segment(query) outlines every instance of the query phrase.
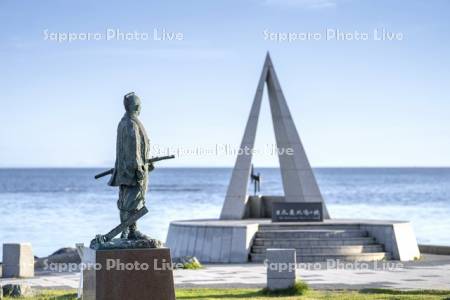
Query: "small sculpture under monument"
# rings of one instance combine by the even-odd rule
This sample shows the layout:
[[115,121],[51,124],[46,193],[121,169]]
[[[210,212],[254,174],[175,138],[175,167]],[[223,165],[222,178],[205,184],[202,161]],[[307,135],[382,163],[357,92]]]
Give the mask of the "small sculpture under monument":
[[[120,224],[104,235],[98,235],[91,241],[90,248],[98,250],[103,249],[153,248],[158,248],[162,246],[162,242],[156,239],[153,239],[138,231],[136,221],[149,211],[145,206],[145,197],[147,189],[148,179],[148,173],[154,169],[153,163],[161,160],[174,158],[174,155],[160,157],[150,158],[150,143],[145,128],[138,118],[141,108],[141,102],[139,97],[133,92],[124,95],[124,104],[126,112],[119,123],[117,131],[116,159],[114,168],[96,175],[95,179],[111,174],[108,185],[119,187],[119,197],[117,204],[120,214]],[[121,234],[120,238],[114,239],[118,234]]]
[[251,181],[254,185],[254,195],[256,196],[259,191],[260,193],[260,188],[261,176],[259,172],[257,173],[254,172],[254,167],[252,163],[251,168],[251,173],[250,178],[251,176]]

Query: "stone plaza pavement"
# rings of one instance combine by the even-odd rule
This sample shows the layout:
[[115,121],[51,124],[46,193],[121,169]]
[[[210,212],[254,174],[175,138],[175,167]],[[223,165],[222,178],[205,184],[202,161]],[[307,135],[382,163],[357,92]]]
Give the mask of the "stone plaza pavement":
[[[450,289],[450,256],[438,255],[424,255],[420,261],[403,263],[396,261],[381,261],[376,263],[345,263],[346,266],[329,263],[313,264],[301,264],[297,270],[297,275],[312,287],[318,289],[351,289],[374,288],[385,288],[405,290],[430,289]],[[202,270],[174,270],[176,288],[209,287],[213,288],[254,287],[264,287],[266,282],[266,268],[263,264],[250,263],[246,264],[206,264]],[[74,289],[78,287],[79,281],[79,273],[54,273],[38,271],[35,277],[30,279],[0,279],[1,284],[24,282],[37,289]]]

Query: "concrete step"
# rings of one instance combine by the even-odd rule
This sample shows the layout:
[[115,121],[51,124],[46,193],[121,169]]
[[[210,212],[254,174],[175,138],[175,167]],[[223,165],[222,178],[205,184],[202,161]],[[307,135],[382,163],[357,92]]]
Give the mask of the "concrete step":
[[292,239],[297,238],[338,238],[363,237],[367,237],[368,235],[367,231],[361,230],[273,230],[271,231],[258,231],[256,234],[256,238],[277,239],[284,239],[288,238]]
[[375,239],[371,237],[355,237],[350,238],[328,238],[320,239],[316,238],[286,239],[275,239],[259,238],[255,238],[252,245],[259,246],[271,246],[275,248],[290,248],[314,246],[326,246],[349,245],[366,245],[375,244]]
[[325,224],[321,223],[320,225],[295,223],[276,223],[274,224],[263,224],[259,225],[259,231],[283,230],[360,230],[360,224],[344,224],[340,225],[332,224]]
[[[363,253],[351,255],[324,255],[326,256],[318,255],[297,255],[297,263],[312,262],[321,262],[329,260],[352,261],[372,261],[389,259],[390,257],[388,253],[384,252],[376,252],[374,253]],[[262,262],[266,259],[266,255],[260,253],[256,254],[251,252],[250,257],[251,262]]]
[[[373,245],[361,245],[339,246],[317,247],[296,247],[296,253],[301,256],[304,255],[351,255],[365,253],[369,253],[384,252],[384,247],[378,243]],[[261,254],[266,253],[266,250],[272,248],[271,246],[252,246],[251,252],[255,254]]]

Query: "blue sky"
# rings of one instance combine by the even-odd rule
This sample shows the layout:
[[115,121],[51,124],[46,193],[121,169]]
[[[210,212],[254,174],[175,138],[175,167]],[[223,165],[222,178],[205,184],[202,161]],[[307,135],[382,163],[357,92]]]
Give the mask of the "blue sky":
[[[116,126],[123,113],[122,96],[134,90],[143,100],[142,120],[154,145],[164,149],[214,149],[216,145],[238,147],[266,52],[270,51],[279,79],[312,166],[450,166],[450,57],[450,1],[268,0],[220,1],[44,1],[0,0],[0,86],[2,93],[0,100],[0,167],[82,167],[111,165],[114,159]],[[327,29],[349,32],[368,32],[369,40],[320,40],[281,42],[265,39],[264,31],[290,33],[325,33]],[[145,32],[151,39],[126,41],[100,39],[87,41],[58,42],[45,39],[45,33],[104,33],[108,29],[118,29],[122,32]],[[235,157],[222,153],[218,155],[185,154],[164,166],[232,166]],[[275,142],[266,98],[263,106],[256,146],[261,149]],[[153,41],[153,30],[163,30],[183,33],[183,39],[176,41]],[[371,37],[375,28],[402,34],[402,40],[376,41]],[[260,166],[277,166],[277,158],[271,155],[257,154],[254,162]]]

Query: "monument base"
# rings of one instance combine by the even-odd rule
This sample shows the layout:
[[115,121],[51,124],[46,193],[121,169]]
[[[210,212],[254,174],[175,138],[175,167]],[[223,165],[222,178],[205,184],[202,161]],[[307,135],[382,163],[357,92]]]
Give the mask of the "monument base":
[[205,220],[194,220],[174,221],[170,223],[166,244],[171,249],[173,257],[195,256],[203,263],[243,263],[248,261],[261,262],[266,258],[266,248],[293,248],[297,250],[297,262],[313,262],[334,259],[354,261],[368,261],[389,259],[403,261],[409,261],[418,259],[420,254],[413,228],[408,221],[372,220],[344,219],[326,219],[322,222],[273,222],[269,219],[250,219],[232,220],[209,219]]
[[87,268],[83,271],[83,300],[111,300],[128,299],[126,300],[154,299],[175,300],[175,292],[170,252],[169,248],[95,250],[88,248],[83,248],[83,262]]

